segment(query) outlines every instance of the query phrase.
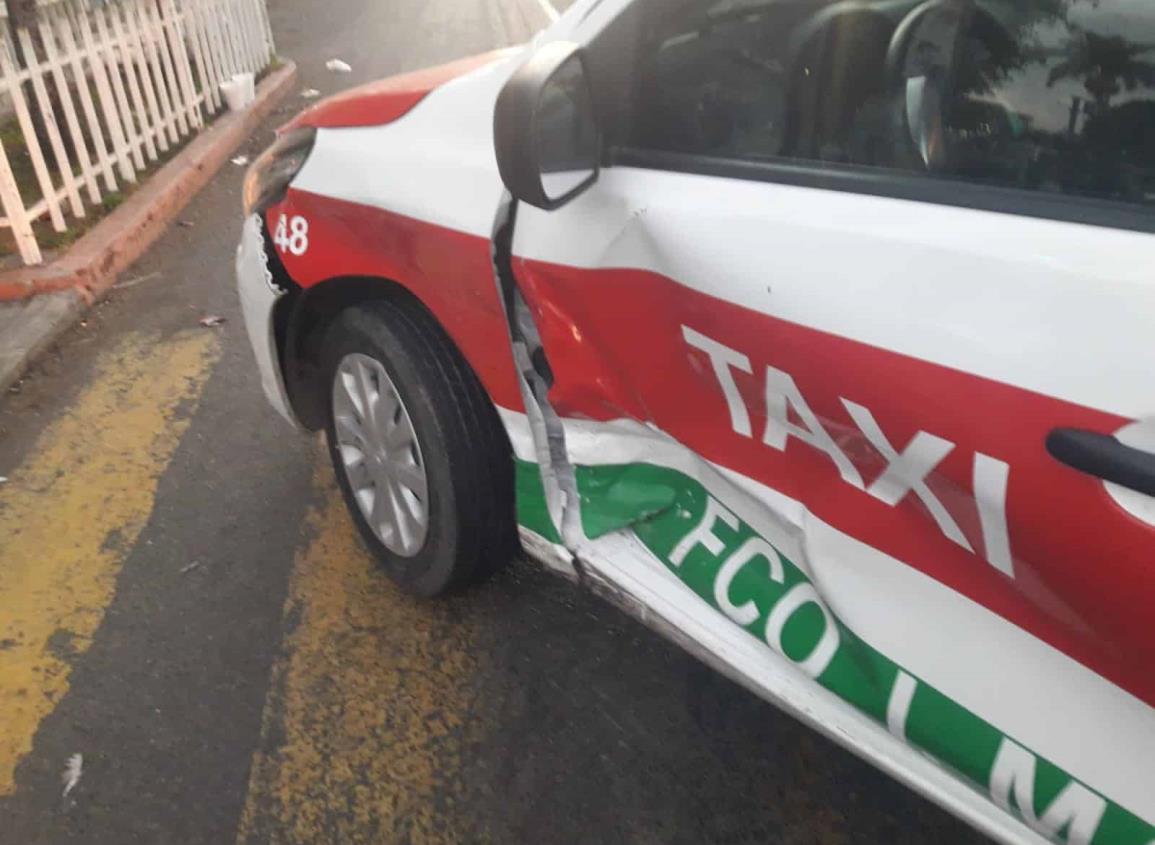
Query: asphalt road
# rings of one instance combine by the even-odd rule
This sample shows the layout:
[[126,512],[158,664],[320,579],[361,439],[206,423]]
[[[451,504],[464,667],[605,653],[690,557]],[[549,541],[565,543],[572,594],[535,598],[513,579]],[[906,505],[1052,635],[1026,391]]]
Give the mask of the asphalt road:
[[[598,600],[520,560],[493,582],[451,602],[419,603],[398,596],[357,545],[316,439],[294,434],[264,406],[231,278],[242,170],[227,166],[151,253],[126,275],[119,290],[66,338],[0,406],[0,540],[0,844],[209,843],[578,842],[627,843],[964,843],[980,838],[886,777],[719,677]],[[520,41],[545,19],[535,0],[269,0],[279,49],[302,67],[301,85],[328,93],[355,83]],[[247,145],[251,156],[270,140],[272,127],[304,104],[295,96]],[[71,754],[84,757],[79,784],[62,798],[62,771]],[[328,73],[323,62],[338,56],[353,66],[351,76]],[[207,313],[228,318],[218,330],[198,326]]]

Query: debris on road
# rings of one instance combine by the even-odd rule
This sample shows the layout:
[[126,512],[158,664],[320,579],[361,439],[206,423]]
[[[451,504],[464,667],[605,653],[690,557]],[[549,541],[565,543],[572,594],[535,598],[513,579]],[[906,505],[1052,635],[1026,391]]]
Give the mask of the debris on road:
[[193,561],[193,562],[181,568],[180,571],[181,574],[185,574],[198,568],[202,565],[200,561]]
[[300,91],[300,96],[305,99],[313,99],[318,97],[322,94],[318,89],[312,88],[307,88]]
[[113,289],[120,290],[130,288],[148,281],[161,277],[161,272],[154,272],[126,280],[115,285]]
[[195,224],[190,220],[179,220],[177,225],[183,228],[193,228]]
[[71,791],[75,788],[79,781],[82,774],[83,758],[81,754],[77,753],[70,756],[67,761],[65,769],[62,775],[63,789],[62,797],[67,797]]
[[199,323],[202,327],[211,328],[215,328],[220,326],[227,322],[226,318],[220,315],[207,315],[200,320]]
[[352,67],[341,59],[334,58],[326,62],[326,68],[332,72],[345,73],[352,73]]

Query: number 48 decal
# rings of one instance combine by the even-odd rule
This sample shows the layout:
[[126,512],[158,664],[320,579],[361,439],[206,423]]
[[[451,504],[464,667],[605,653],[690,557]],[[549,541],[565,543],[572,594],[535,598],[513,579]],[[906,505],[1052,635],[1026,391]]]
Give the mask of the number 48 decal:
[[284,214],[280,214],[273,238],[273,243],[282,253],[288,252],[296,256],[301,256],[305,254],[309,246],[308,234],[309,226],[307,219],[300,216],[294,216],[289,218]]

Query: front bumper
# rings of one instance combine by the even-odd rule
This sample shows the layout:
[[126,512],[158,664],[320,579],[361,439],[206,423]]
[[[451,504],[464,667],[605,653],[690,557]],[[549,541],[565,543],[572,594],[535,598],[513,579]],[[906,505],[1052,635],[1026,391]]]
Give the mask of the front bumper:
[[236,270],[238,289],[247,330],[257,363],[265,396],[274,409],[295,427],[300,427],[287,396],[280,366],[273,325],[273,308],[284,292],[276,289],[267,261],[262,219],[257,215],[252,215],[245,221],[236,257]]

